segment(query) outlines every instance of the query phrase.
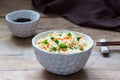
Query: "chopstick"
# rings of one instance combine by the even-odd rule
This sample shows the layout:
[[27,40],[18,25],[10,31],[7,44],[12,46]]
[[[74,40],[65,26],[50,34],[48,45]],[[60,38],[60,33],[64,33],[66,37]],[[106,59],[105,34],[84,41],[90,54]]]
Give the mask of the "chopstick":
[[96,46],[119,46],[120,45],[120,41],[109,41],[105,42],[96,42]]

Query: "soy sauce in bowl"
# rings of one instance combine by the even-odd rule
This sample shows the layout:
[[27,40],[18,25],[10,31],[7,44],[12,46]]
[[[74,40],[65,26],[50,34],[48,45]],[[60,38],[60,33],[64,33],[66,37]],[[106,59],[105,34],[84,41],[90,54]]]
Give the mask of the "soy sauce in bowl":
[[22,38],[26,38],[34,35],[36,30],[37,30],[37,26],[39,22],[40,16],[41,15],[37,12],[32,10],[16,10],[18,11],[13,11],[7,14],[5,17],[8,27],[14,36],[16,36]]
[[27,18],[18,18],[12,21],[17,22],[28,22],[32,20],[28,18]]

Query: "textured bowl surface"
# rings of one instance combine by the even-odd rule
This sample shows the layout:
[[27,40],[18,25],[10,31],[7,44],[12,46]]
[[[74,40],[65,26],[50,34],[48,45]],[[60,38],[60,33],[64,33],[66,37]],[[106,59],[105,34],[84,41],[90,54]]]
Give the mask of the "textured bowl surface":
[[83,35],[84,39],[88,40],[88,41],[90,44],[90,48],[87,50],[82,52],[70,54],[56,54],[45,51],[44,51],[40,49],[36,46],[36,43],[38,39],[43,37],[50,33],[53,33],[55,31],[61,32],[65,32],[69,30],[51,30],[49,31],[48,31],[40,33],[33,38],[32,40],[32,44],[35,51],[36,56],[41,65],[48,71],[56,74],[62,75],[66,75],[74,73],[78,71],[82,68],[83,68],[87,61],[90,55],[93,45],[93,40],[88,36],[84,34],[78,32],[70,31],[76,34],[78,34]]
[[[23,38],[28,37],[34,34],[37,27],[38,21],[39,23],[40,14],[38,12],[30,10],[17,10],[19,11],[14,11],[7,14],[6,17],[7,24],[13,35],[15,35],[15,36]],[[14,22],[15,19],[19,19],[17,18],[28,18],[32,21],[26,22]]]

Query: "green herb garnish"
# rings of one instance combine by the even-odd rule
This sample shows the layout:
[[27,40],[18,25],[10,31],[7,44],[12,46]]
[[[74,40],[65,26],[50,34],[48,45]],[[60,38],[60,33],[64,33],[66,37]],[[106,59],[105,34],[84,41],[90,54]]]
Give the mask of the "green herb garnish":
[[79,49],[83,51],[84,50],[82,46],[81,48]]
[[56,42],[58,45],[59,41],[60,40],[55,40],[55,44]]
[[63,43],[58,45],[60,49],[61,48],[62,49],[67,48],[67,45]]
[[53,38],[55,37],[51,37],[51,40],[55,39]]
[[71,36],[73,35],[69,32],[68,31],[67,36]]
[[45,40],[41,43],[46,44],[48,44],[48,42],[49,41]]
[[78,42],[80,39],[80,37],[77,37]]
[[61,34],[58,36],[62,36],[62,32]]
[[52,51],[56,51],[56,48],[54,47],[51,48]]

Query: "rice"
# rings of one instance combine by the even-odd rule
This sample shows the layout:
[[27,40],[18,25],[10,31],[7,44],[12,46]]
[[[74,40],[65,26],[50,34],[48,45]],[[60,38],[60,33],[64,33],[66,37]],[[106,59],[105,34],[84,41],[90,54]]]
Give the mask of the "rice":
[[84,51],[88,49],[89,47],[89,43],[87,43],[87,42],[83,37],[82,35],[78,35],[74,33],[70,32],[54,32],[49,34],[43,38],[41,38],[38,40],[36,46],[37,44],[37,47],[43,50],[57,54],[70,54]]

